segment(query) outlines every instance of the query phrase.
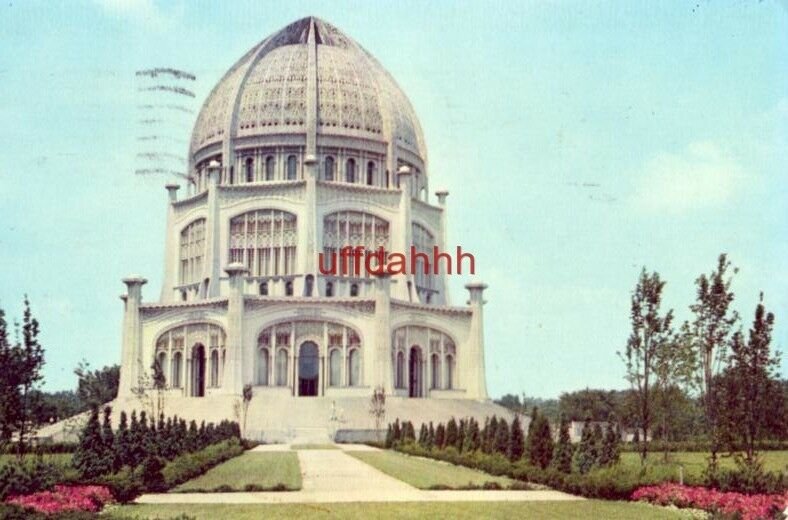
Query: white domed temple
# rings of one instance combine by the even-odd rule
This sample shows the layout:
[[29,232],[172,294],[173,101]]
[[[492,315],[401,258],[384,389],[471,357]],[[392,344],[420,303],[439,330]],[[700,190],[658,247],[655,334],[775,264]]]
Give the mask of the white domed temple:
[[[163,285],[158,302],[142,301],[143,277],[125,278],[121,381],[116,409],[140,408],[133,390],[158,361],[166,379],[166,412],[200,420],[230,418],[246,384],[254,391],[247,418],[247,435],[272,440],[294,435],[293,430],[332,428],[352,431],[369,430],[374,423],[367,410],[374,388],[384,388],[387,398],[386,419],[436,420],[507,413],[489,401],[486,387],[483,324],[483,283],[468,284],[467,306],[451,306],[447,280],[458,259],[438,263],[425,275],[419,259],[416,271],[377,276],[366,272],[332,272],[320,264],[345,249],[404,252],[456,251],[446,243],[447,191],[436,191],[434,204],[429,197],[429,170],[424,138],[412,105],[387,71],[357,43],[325,21],[310,16],[293,23],[259,43],[234,64],[210,93],[198,116],[191,139],[188,186],[168,185],[166,248]],[[465,273],[474,260],[462,258]]]

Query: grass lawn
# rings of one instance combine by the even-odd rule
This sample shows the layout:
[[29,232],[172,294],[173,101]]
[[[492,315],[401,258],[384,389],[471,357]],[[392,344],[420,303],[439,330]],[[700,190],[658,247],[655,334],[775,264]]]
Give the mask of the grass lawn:
[[294,444],[290,446],[292,450],[335,450],[340,448],[333,444]]
[[529,518],[548,519],[578,519],[601,518],[608,520],[662,520],[690,518],[678,511],[637,503],[588,500],[567,502],[483,502],[358,503],[277,504],[273,505],[261,504],[206,504],[130,505],[107,509],[108,517],[115,513],[124,517],[167,519],[183,514],[199,519],[226,519],[240,520],[309,518],[332,519],[404,519],[443,518],[476,520],[480,518],[491,519]]
[[376,452],[360,451],[346,453],[372,466],[386,474],[403,481],[419,489],[428,489],[436,487],[459,488],[469,485],[479,487],[488,482],[494,482],[505,488],[511,485],[514,481],[508,478],[494,476],[475,470],[439,461],[409,456],[389,450]]
[[[669,454],[669,462],[663,463],[663,453],[650,453],[647,460],[649,465],[666,471],[678,475],[678,467],[683,465],[685,479],[692,480],[699,480],[707,464],[708,453],[698,452],[675,452]],[[771,471],[788,471],[788,451],[763,451],[760,455],[764,463],[764,469]],[[627,452],[621,454],[621,461],[623,465],[636,469],[640,468],[639,454]],[[723,468],[733,468],[735,464],[732,457],[720,457],[720,463]]]
[[302,484],[298,460],[296,452],[247,452],[242,455],[229,460],[211,469],[201,476],[186,482],[174,488],[173,492],[226,491],[245,491],[280,490],[299,490]]

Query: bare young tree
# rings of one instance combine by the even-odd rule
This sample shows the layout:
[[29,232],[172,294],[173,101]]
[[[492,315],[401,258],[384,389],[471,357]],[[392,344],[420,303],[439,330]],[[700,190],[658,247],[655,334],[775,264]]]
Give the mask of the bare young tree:
[[242,395],[242,410],[243,414],[242,425],[242,436],[246,436],[246,428],[248,411],[251,401],[253,397],[252,384],[247,384],[243,386]]
[[380,433],[383,422],[385,418],[385,391],[382,386],[378,386],[373,391],[373,393],[370,399],[369,413],[373,418],[375,422],[376,440],[380,443]]
[[161,415],[165,413],[166,387],[166,378],[160,362],[157,358],[151,366],[152,374],[151,383],[152,381],[152,388],[155,393],[155,414],[153,417],[154,421]]

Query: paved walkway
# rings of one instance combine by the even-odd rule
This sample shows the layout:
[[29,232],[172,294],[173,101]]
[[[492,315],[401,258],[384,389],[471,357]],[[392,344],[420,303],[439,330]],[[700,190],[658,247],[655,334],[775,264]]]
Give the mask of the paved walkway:
[[[254,492],[146,494],[137,499],[138,503],[156,504],[193,503],[235,503],[239,504],[260,503],[323,503],[356,502],[466,501],[541,501],[582,500],[582,498],[555,491],[491,491],[479,490],[457,491],[430,491],[420,490],[385,474],[365,463],[347,454],[346,451],[354,451],[353,445],[340,445],[340,449],[314,449],[297,451],[302,474],[302,490],[292,492]],[[255,448],[256,451],[284,451],[290,449],[285,445],[269,445]],[[366,446],[354,445],[359,451],[368,451],[377,449]]]

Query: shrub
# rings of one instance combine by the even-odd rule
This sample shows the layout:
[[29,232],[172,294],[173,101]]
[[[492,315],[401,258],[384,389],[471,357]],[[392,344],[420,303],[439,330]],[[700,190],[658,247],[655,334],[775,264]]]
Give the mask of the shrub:
[[150,454],[143,461],[140,472],[140,476],[143,487],[148,491],[157,492],[164,491],[166,486],[162,472],[163,465],[161,461],[157,456]]
[[554,446],[549,423],[547,418],[543,415],[538,415],[532,424],[528,441],[529,459],[532,465],[538,466],[543,469],[548,467],[552,459]]
[[112,451],[108,450],[103,440],[101,429],[98,417],[98,409],[94,407],[91,411],[89,419],[85,427],[81,432],[78,446],[73,457],[73,465],[84,479],[92,479],[112,471]]
[[508,425],[505,419],[501,418],[498,422],[494,442],[494,447],[493,451],[505,456],[507,456],[509,447],[510,438]]
[[519,417],[516,416],[512,423],[510,435],[510,441],[508,451],[509,459],[514,462],[522,458],[525,448],[525,440],[523,431],[520,422]]
[[105,476],[101,482],[109,488],[115,500],[120,503],[128,503],[132,501],[144,491],[142,480],[129,466],[125,466],[119,471],[113,475]]
[[448,447],[452,446],[456,447],[458,436],[458,426],[456,420],[452,417],[447,424],[444,442],[444,446]]
[[56,483],[72,478],[67,467],[63,465],[38,459],[20,461],[15,459],[0,466],[0,502],[11,495],[23,495],[42,490],[51,489]]
[[616,426],[614,426],[613,422],[608,422],[604,435],[600,452],[598,458],[598,464],[601,466],[609,466],[618,462],[620,458],[620,435]]
[[721,491],[734,491],[747,494],[772,494],[784,492],[788,486],[788,478],[780,473],[775,473],[764,471],[762,462],[758,460],[748,461],[738,455],[735,459],[736,467],[732,469],[707,469],[704,475],[704,484],[709,487],[717,488]]
[[442,423],[439,423],[436,429],[435,436],[434,447],[438,449],[442,449],[445,444],[445,428]]
[[558,443],[555,448],[553,459],[552,463],[555,469],[564,473],[570,473],[572,468],[572,460],[574,452],[574,447],[571,443],[569,431],[569,423],[564,415],[561,416]]
[[581,474],[587,473],[596,463],[597,454],[593,429],[591,426],[590,418],[587,418],[584,423],[580,442],[575,452],[575,464]]

